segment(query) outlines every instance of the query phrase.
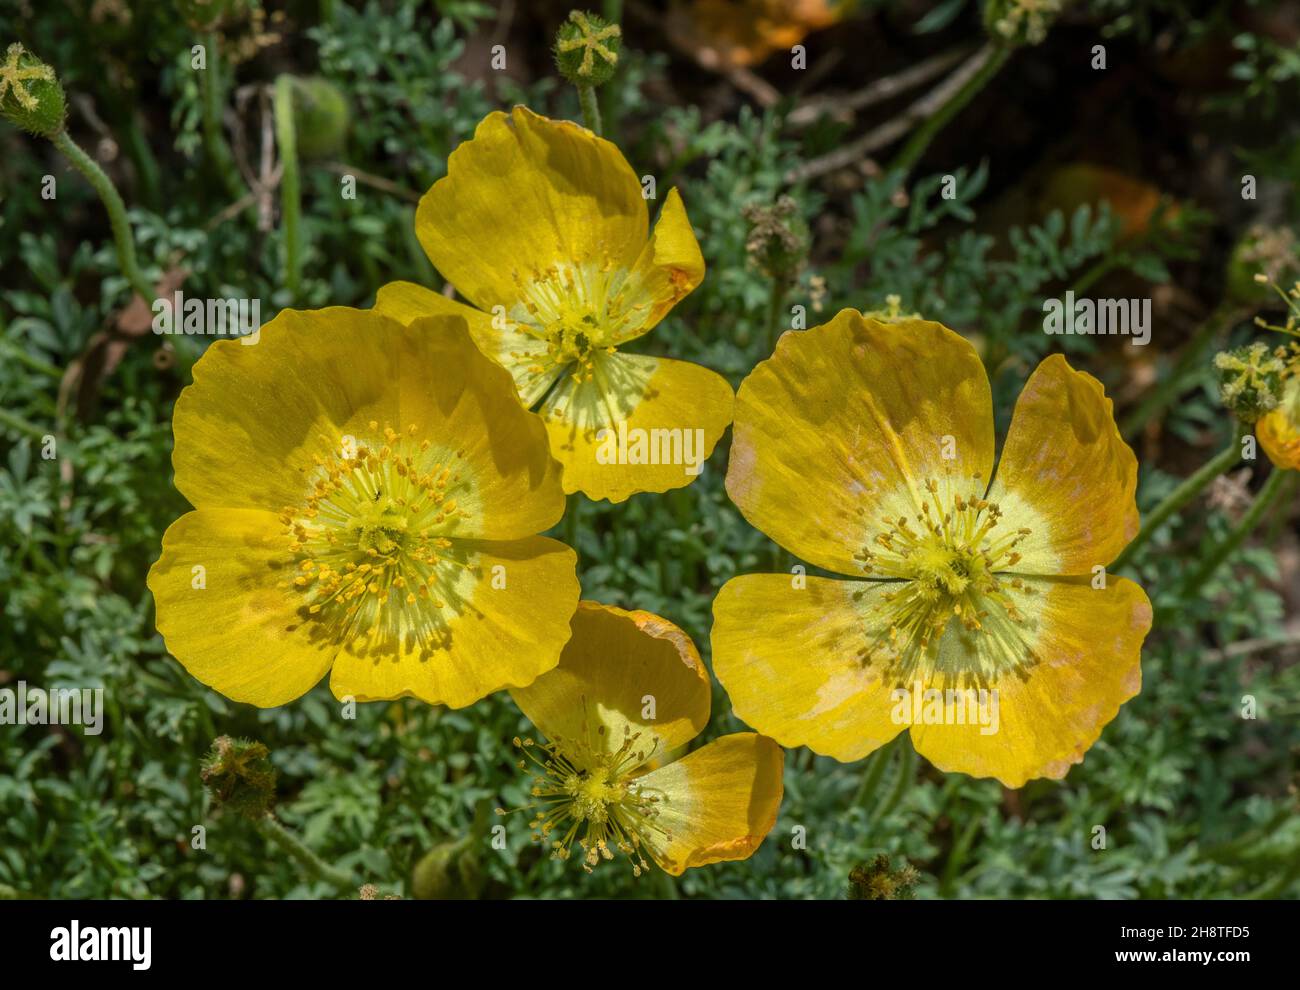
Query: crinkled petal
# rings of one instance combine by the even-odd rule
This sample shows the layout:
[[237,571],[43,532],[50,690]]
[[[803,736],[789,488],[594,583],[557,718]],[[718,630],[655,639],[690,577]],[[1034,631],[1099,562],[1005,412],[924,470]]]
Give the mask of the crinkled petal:
[[[910,730],[915,749],[941,770],[995,778],[1013,789],[1036,777],[1063,778],[1073,764],[1079,763],[1124,702],[1135,696],[1141,688],[1140,650],[1152,621],[1152,607],[1140,586],[1121,578],[1110,577],[1104,589],[1095,589],[1087,578],[1026,579],[1027,593],[1010,591],[1027,620],[1022,632],[1009,634],[1005,640],[1023,637],[1012,653],[986,635],[968,634],[954,623],[941,645],[940,669],[920,682],[923,691],[945,692],[934,703],[943,707],[942,716],[914,718]],[[993,677],[983,695],[958,673],[974,666],[1003,672]],[[949,699],[947,690],[962,692]]]
[[430,704],[462,708],[497,690],[524,686],[555,666],[570,635],[569,621],[579,600],[575,553],[565,545],[540,536],[509,542],[457,542],[445,555],[459,566],[459,577],[437,587],[437,601],[428,603],[425,624],[416,634],[397,633],[382,624],[347,642],[335,663],[330,684],[336,697],[368,701],[413,697]]
[[338,642],[313,635],[312,626],[303,615],[301,598],[286,587],[294,566],[282,525],[273,513],[242,509],[202,509],[182,515],[164,533],[161,556],[149,572],[147,584],[155,599],[157,626],[171,654],[198,680],[231,699],[267,708],[282,705],[303,695],[325,675],[339,650]]
[[934,480],[942,504],[986,487],[992,472],[994,447],[991,393],[982,364],[970,342],[937,323],[913,320],[883,323],[846,309],[828,323],[810,330],[783,334],[772,357],[760,363],[740,386],[726,487],[731,498],[751,524],[802,559],[845,575],[863,576],[864,566],[855,556],[887,527],[885,520],[907,517],[915,520],[928,499],[924,485]]
[[775,825],[783,794],[783,751],[773,740],[751,733],[737,733],[721,737],[680,759],[639,778],[641,793],[658,796],[656,828],[648,834],[647,849],[656,863],[670,875],[681,875],[685,869],[718,862],[748,859]]
[[552,359],[545,342],[520,329],[520,325],[500,314],[495,317],[414,283],[400,281],[386,284],[378,290],[374,310],[408,325],[417,319],[435,315],[460,316],[466,320],[474,342],[483,353],[510,372],[524,404],[530,407],[540,399],[560,375],[563,368]]
[[1007,528],[1025,527],[1032,531],[1017,548],[1022,558],[1011,570],[1026,574],[1091,574],[1094,566],[1105,566],[1114,560],[1139,531],[1139,517],[1136,505],[1137,465],[1135,455],[1119,433],[1113,415],[1113,404],[1096,378],[1071,368],[1062,355],[1051,355],[1040,364],[1021,393],[988,499],[1002,508]]
[[630,267],[644,246],[648,230],[648,213],[638,179],[616,146],[573,123],[546,119],[520,106],[509,113],[493,112],[478,125],[473,139],[463,143],[449,156],[447,176],[436,183],[418,204],[415,233],[435,267],[463,296],[488,313],[497,304],[509,311],[519,298],[519,282],[556,264]]
[[693,643],[681,629],[657,615],[583,601],[571,620],[572,634],[556,667],[511,694],[525,715],[550,740],[576,740],[595,749],[614,752],[632,735],[640,736],[634,748],[659,757],[691,740],[702,730],[709,717],[711,694],[707,672]]
[[895,586],[888,582],[836,580],[798,575],[743,575],[726,582],[714,602],[713,670],[728,693],[736,717],[788,748],[802,746],[844,762],[858,760],[892,739],[906,727],[891,720],[890,694],[894,686],[880,665],[871,663],[868,648],[874,613],[882,596]]
[[564,377],[539,409],[550,437],[552,454],[563,464],[565,491],[581,491],[591,498],[621,502],[637,492],[662,492],[692,483],[731,420],[733,393],[723,377],[701,366],[676,360],[618,353],[599,356],[591,376],[579,382],[575,376]]

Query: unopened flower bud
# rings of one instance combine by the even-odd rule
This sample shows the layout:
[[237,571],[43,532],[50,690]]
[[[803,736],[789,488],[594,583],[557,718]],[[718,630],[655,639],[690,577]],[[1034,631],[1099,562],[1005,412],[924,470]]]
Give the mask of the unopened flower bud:
[[882,853],[868,863],[858,865],[849,874],[848,899],[877,900],[909,900],[913,898],[913,889],[919,880],[919,875],[913,867],[906,863],[896,870],[892,870],[890,858]]
[[1219,378],[1221,402],[1242,422],[1253,423],[1278,406],[1286,364],[1276,352],[1260,342],[1216,354],[1214,365]]
[[51,139],[63,129],[66,112],[66,97],[53,69],[38,59],[17,42],[8,46],[4,60],[0,67],[0,115],[29,133]]
[[262,743],[222,736],[216,739],[201,765],[200,774],[216,805],[247,817],[255,819],[267,814],[274,800],[276,772],[270,761],[268,748]]
[[622,45],[621,28],[592,13],[574,10],[558,30],[554,51],[557,68],[570,83],[580,86],[601,86],[611,78],[616,70]]

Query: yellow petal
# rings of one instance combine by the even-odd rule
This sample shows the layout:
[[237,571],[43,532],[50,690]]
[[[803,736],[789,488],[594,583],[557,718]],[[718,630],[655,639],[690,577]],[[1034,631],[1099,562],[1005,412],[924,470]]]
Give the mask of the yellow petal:
[[310,493],[318,457],[332,458],[347,441],[379,449],[387,426],[402,432],[415,425],[414,441],[429,440],[462,480],[447,492],[459,502],[458,536],[512,540],[544,530],[560,519],[565,505],[557,466],[549,455],[541,419],[521,408],[509,375],[478,352],[459,317],[425,317],[408,328],[378,313],[338,307],[316,311],[284,311],[264,327],[257,345],[217,340],[194,367],[195,383],[178,398],[174,419],[176,445],[173,457],[177,487],[196,507],[247,507],[278,512],[285,506],[299,506]]
[[775,824],[783,793],[783,751],[773,740],[751,733],[737,733],[721,737],[679,760],[639,778],[642,794],[659,796],[655,826],[647,840],[648,851],[659,866],[671,875],[680,875],[685,869],[723,861],[742,860],[750,857]]
[[1300,470],[1300,378],[1293,377],[1286,383],[1281,404],[1258,421],[1254,429],[1260,445],[1276,468],[1287,470]]
[[[1011,592],[1030,622],[1025,635],[1036,661],[996,678],[980,709],[978,694],[943,695],[943,720],[936,725],[914,720],[910,730],[915,749],[941,770],[995,778],[1011,789],[1039,776],[1060,779],[1079,762],[1124,702],[1138,694],[1141,686],[1140,649],[1153,620],[1150,603],[1140,587],[1125,579],[1110,577],[1106,589],[1095,590],[1086,579],[1027,579],[1032,595]],[[953,624],[943,642],[940,666],[949,670],[967,669],[976,653],[985,667],[1007,662],[988,636],[970,635]],[[965,683],[938,673],[926,678],[922,690],[964,690]],[[964,710],[965,724],[957,724],[957,709]]]
[[445,315],[460,316],[467,321],[472,338],[482,352],[511,373],[523,403],[531,407],[555,381],[563,369],[551,359],[546,342],[519,329],[519,325],[500,314],[495,317],[411,282],[398,281],[386,284],[378,290],[374,310],[406,324],[426,316]]
[[854,557],[890,519],[916,516],[928,499],[923,484],[933,479],[943,505],[986,485],[991,475],[994,449],[991,397],[987,376],[973,347],[961,336],[936,323],[914,320],[882,323],[846,309],[828,323],[806,331],[783,334],[772,357],[760,363],[740,386],[726,486],[731,498],[752,525],[801,558],[838,573],[861,576],[864,566]]
[[382,626],[344,646],[335,663],[330,684],[335,697],[371,701],[411,696],[430,704],[462,708],[495,691],[525,685],[555,665],[570,634],[569,621],[579,597],[575,553],[565,545],[541,536],[510,542],[457,542],[447,554],[462,564],[461,577],[454,585],[437,589],[442,606],[430,604],[430,636],[421,642],[395,637]]
[[642,321],[635,329],[616,338],[617,344],[645,333],[654,327],[676,303],[696,288],[703,279],[705,268],[704,260],[678,191],[674,188],[669,191],[651,237],[641,252],[625,283],[628,296],[640,300],[648,307]]
[[1113,417],[1113,404],[1096,378],[1071,368],[1062,355],[1053,355],[1044,360],[1029,379],[1017,403],[989,499],[1003,510],[1006,528],[1026,527],[1032,531],[1018,547],[1022,560],[1011,570],[1026,574],[1091,574],[1093,566],[1110,564],[1137,533],[1140,524],[1135,498],[1137,479],[1137,459],[1119,433]]
[[572,636],[563,651],[558,665],[525,687],[512,691],[513,698],[527,717],[550,740],[577,740],[600,752],[615,752],[632,733],[644,736],[634,747],[659,756],[695,738],[709,719],[711,692],[707,672],[692,641],[681,629],[657,615],[583,601],[571,620]]
[[648,216],[639,181],[617,147],[575,124],[543,118],[521,106],[508,115],[494,111],[479,124],[473,139],[460,145],[449,157],[447,176],[436,183],[418,204],[415,233],[437,269],[464,296],[485,312],[497,303],[510,310],[520,297],[518,281],[557,264],[630,267],[647,241]]
[[552,454],[562,463],[565,492],[583,491],[589,498],[621,502],[636,492],[662,492],[692,483],[732,418],[733,393],[725,379],[704,367],[677,360],[619,353],[599,355],[591,373],[580,382],[574,374],[564,377],[540,408],[550,438]]
[[339,645],[312,636],[310,625],[299,613],[302,598],[279,586],[291,578],[293,561],[283,527],[273,513],[240,509],[203,509],[182,515],[164,533],[161,557],[150,570],[147,583],[155,599],[158,628],[169,650],[195,678],[233,700],[268,708],[282,705],[303,695],[323,677],[334,659]]
[[882,680],[882,666],[868,662],[866,651],[872,611],[893,583],[846,581],[789,575],[744,575],[726,582],[715,600],[712,642],[714,672],[728,693],[736,717],[788,748],[802,745],[844,762],[857,760],[894,738],[905,726],[891,721],[890,690],[895,686]]

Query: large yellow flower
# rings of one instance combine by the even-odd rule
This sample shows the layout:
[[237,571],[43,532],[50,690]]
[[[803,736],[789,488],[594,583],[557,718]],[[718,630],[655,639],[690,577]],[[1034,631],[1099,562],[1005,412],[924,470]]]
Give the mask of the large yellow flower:
[[1062,777],[1093,743],[1121,704],[1140,690],[1140,649],[1153,613],[1138,585],[1093,571],[1113,561],[1138,530],[1135,457],[1119,435],[1100,383],[1053,355],[1038,366],[1018,401],[995,481],[991,389],[979,358],[968,341],[939,324],[917,320],[881,323],[846,309],[824,326],[783,336],[773,357],[759,365],[740,388],[727,490],[748,521],[812,565],[861,579],[848,581],[778,574],[741,576],[725,584],[714,605],[713,666],[741,719],[786,746],[804,745],[843,761],[858,760],[909,727],[916,749],[941,769],[997,778],[1012,788],[1035,776]]
[[508,375],[478,353],[461,320],[439,316],[408,327],[369,311],[335,308],[311,312],[285,311],[265,326],[255,347],[231,340],[215,342],[194,367],[194,382],[177,400],[174,418],[176,486],[196,508],[169,526],[148,583],[157,603],[157,625],[173,655],[199,680],[235,700],[270,708],[305,694],[332,666],[331,687],[337,697],[368,701],[413,696],[430,703],[462,707],[497,689],[526,684],[556,664],[579,596],[573,550],[537,535],[562,517],[565,500],[540,420],[519,405]]
[[1300,369],[1296,369],[1286,382],[1279,405],[1258,421],[1255,430],[1259,442],[1272,463],[1279,469],[1300,470]]
[[669,874],[680,875],[686,868],[749,857],[773,827],[783,793],[781,748],[770,739],[751,733],[728,734],[674,761],[674,753],[701,732],[710,717],[710,679],[693,643],[683,631],[657,615],[583,601],[572,619],[573,634],[556,668],[511,695],[549,742],[515,741],[536,770],[530,806],[535,840],[548,844],[555,858],[567,859],[576,840],[586,870],[622,852],[640,876],[648,856]]
[[374,308],[404,322],[439,312],[464,316],[480,349],[512,373],[524,404],[540,407],[554,454],[562,463],[564,490],[619,502],[639,491],[661,492],[689,484],[731,420],[733,393],[726,381],[710,370],[682,361],[622,353],[618,348],[650,330],[703,279],[704,261],[677,191],[669,191],[652,235],[640,182],[616,146],[572,123],[552,121],[517,106],[510,115],[495,111],[480,123],[473,139],[459,146],[448,159],[448,173],[420,200],[415,233],[435,266],[472,306],[406,281],[381,287]]

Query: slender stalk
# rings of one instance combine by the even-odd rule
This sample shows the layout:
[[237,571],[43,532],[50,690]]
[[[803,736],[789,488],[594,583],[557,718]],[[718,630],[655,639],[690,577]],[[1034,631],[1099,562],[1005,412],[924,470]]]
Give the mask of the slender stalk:
[[300,202],[299,176],[293,103],[293,79],[287,75],[282,75],[276,79],[274,94],[274,110],[276,137],[282,167],[281,190],[281,221],[284,243],[284,275],[285,285],[292,297],[297,298],[300,289],[301,267]]
[[311,874],[315,878],[342,890],[354,890],[357,886],[351,874],[325,863],[294,834],[283,826],[274,816],[269,813],[263,817],[256,820],[257,827],[263,836],[277,845]]
[[1183,585],[1182,598],[1189,599],[1194,596],[1203,585],[1238,548],[1262,520],[1271,506],[1286,486],[1288,471],[1274,468],[1267,481],[1254,500],[1250,508],[1237,525]]
[[88,180],[95,189],[108,213],[120,269],[134,291],[147,301],[154,297],[154,289],[138,267],[132,230],[126,215],[126,209],[122,199],[112,182],[95,161],[71,139],[67,132],[63,129],[50,140]]
[[1239,423],[1229,445],[1176,487],[1147,517],[1138,533],[1112,565],[1112,569],[1116,570],[1131,561],[1152,536],[1172,515],[1180,510],[1213,480],[1235,465],[1241,459],[1241,441],[1246,429]]
[[202,128],[205,147],[230,195],[238,199],[248,192],[241,180],[231,152],[224,134],[222,120],[223,86],[221,76],[221,60],[218,37],[214,32],[208,32],[203,39],[206,52],[206,63],[201,75],[201,97]]
[[869,755],[860,787],[854,796],[853,805],[866,809],[867,800],[874,794],[888,762],[889,753],[892,752],[892,741],[877,749]]
[[889,171],[909,172],[921,157],[934,138],[961,109],[999,72],[1010,56],[1012,49],[1006,46],[999,46],[994,48],[981,66],[967,81],[915,130],[890,166]]
[[785,278],[779,276],[772,279],[765,329],[766,353],[771,354],[774,350],[780,334],[783,320],[784,303],[789,287]]
[[899,764],[896,778],[890,792],[881,802],[872,817],[876,821],[882,820],[894,811],[905,795],[913,780],[915,752],[908,739],[903,739],[899,746]]
[[1121,420],[1119,425],[1121,434],[1127,438],[1136,434],[1141,427],[1153,419],[1171,404],[1184,386],[1185,377],[1201,363],[1206,349],[1220,334],[1223,329],[1230,327],[1243,317],[1243,313],[1238,307],[1225,305],[1218,308],[1194,331],[1168,375],[1149,391],[1141,403]]
[[586,127],[598,136],[602,135],[602,121],[596,91],[592,85],[580,84],[576,86],[583,118]]

